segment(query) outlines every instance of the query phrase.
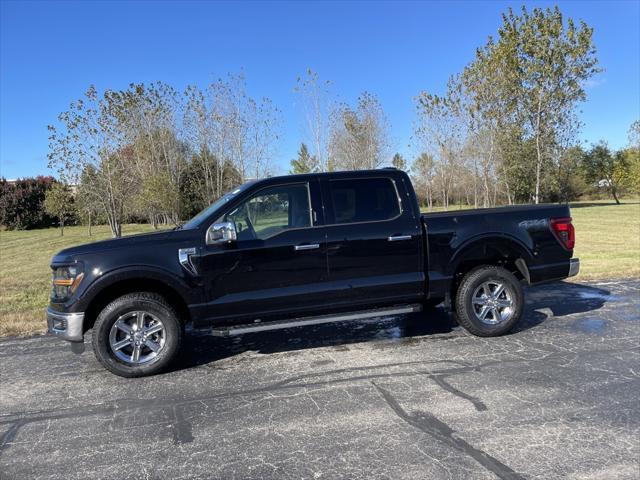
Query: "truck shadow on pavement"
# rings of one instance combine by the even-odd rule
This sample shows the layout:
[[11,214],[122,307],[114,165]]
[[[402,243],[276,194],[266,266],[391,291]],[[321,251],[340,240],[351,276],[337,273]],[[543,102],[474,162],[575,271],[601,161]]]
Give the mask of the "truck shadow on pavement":
[[[346,350],[350,344],[369,342],[377,343],[384,347],[427,341],[445,340],[468,335],[457,323],[452,315],[442,305],[434,309],[410,315],[374,318],[367,320],[335,323],[247,334],[225,338],[215,337],[204,331],[189,332],[185,335],[183,353],[171,370],[179,370],[207,364],[249,351],[265,354],[302,350],[323,347],[332,347]],[[508,335],[514,335],[538,326],[557,317],[598,310],[608,301],[616,301],[608,290],[587,285],[565,282],[556,282],[524,290],[527,300],[523,321]]]

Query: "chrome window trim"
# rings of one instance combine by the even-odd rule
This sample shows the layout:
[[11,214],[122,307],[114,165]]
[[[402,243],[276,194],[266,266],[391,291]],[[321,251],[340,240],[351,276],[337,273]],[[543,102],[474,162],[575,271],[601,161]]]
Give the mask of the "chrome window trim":
[[[363,180],[374,179],[383,179],[391,182],[396,193],[396,197],[398,202],[399,212],[397,215],[388,219],[355,222],[335,223],[327,223],[323,226],[327,227],[338,226],[353,225],[377,223],[390,222],[396,220],[403,215],[404,212],[402,200],[399,194],[395,179],[385,176],[368,176],[366,177],[362,177],[338,179],[331,179],[327,180],[327,183],[338,181]],[[335,220],[335,211],[332,203],[332,213]],[[333,202],[333,199],[330,200]]]

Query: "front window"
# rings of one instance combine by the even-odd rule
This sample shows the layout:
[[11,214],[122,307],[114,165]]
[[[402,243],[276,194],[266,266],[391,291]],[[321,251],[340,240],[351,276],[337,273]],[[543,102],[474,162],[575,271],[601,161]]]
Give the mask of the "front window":
[[287,230],[308,227],[312,226],[308,184],[303,183],[271,187],[262,190],[223,216],[219,221],[230,221],[235,223],[238,241],[259,239],[263,240]]
[[204,221],[230,201],[254,183],[254,181],[248,182],[227,193],[203,210],[183,225],[182,228],[185,229],[197,228],[201,226]]

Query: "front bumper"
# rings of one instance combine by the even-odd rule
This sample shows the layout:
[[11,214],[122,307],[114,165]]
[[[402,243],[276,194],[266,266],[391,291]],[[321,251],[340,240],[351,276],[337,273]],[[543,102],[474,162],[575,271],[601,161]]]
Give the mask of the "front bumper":
[[568,277],[572,277],[575,276],[579,273],[580,267],[580,260],[577,258],[574,258],[570,259],[570,265]]
[[83,342],[83,329],[84,313],[64,313],[53,310],[49,307],[47,310],[47,320],[49,333],[71,342]]

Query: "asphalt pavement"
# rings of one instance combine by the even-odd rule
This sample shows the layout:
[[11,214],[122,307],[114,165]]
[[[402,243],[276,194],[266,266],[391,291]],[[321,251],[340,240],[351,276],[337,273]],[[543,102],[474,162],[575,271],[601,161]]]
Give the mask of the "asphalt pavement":
[[120,479],[125,478],[290,479],[556,479],[640,479],[640,279],[605,282],[555,283],[528,290],[525,320],[511,335],[486,339],[470,336],[442,309],[414,315],[276,331],[224,339],[202,334],[188,336],[186,351],[172,371],[151,378],[121,379],[100,368],[89,347],[83,355],[72,354],[65,342],[46,336],[0,339],[0,479]]

